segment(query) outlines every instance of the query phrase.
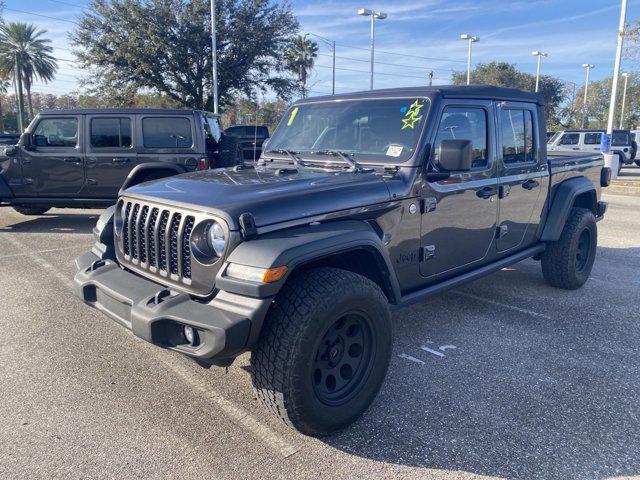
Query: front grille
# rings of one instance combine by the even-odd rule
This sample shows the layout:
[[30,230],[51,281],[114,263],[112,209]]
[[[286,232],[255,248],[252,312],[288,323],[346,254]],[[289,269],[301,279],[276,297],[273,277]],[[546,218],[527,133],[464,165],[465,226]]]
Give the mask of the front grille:
[[190,236],[196,220],[193,216],[134,201],[126,201],[125,208],[118,211],[124,211],[122,234],[122,250],[125,262],[130,262],[137,267],[155,273],[170,277],[174,281],[189,283],[192,274]]

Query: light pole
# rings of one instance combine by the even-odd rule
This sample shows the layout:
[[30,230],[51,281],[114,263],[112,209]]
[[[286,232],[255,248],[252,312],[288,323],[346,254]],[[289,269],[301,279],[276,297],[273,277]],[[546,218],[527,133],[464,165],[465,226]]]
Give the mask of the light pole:
[[374,53],[375,35],[375,31],[374,26],[376,18],[382,20],[387,18],[387,14],[382,12],[377,12],[369,9],[361,8],[358,10],[358,14],[362,16],[371,16],[370,39],[370,52],[371,56],[370,75],[370,89],[373,90],[374,80]]
[[471,35],[465,33],[460,35],[460,39],[468,41],[468,47],[467,70],[467,85],[471,84],[470,83],[471,63],[472,44],[481,41],[479,37]]
[[214,114],[219,114],[218,101],[218,85],[216,39],[216,17],[215,0],[210,0],[211,33],[212,55],[212,76],[213,90]]
[[626,97],[628,78],[630,74],[626,72],[621,74],[622,77],[624,77],[623,98],[622,97],[621,113],[620,120],[619,129],[623,129],[624,113],[626,101]]
[[535,90],[536,94],[539,90],[539,80],[540,76],[541,58],[546,56],[547,58],[548,54],[541,51],[532,51],[532,55],[537,57],[537,64],[536,75]]
[[586,128],[585,126],[587,118],[588,113],[587,112],[587,100],[589,80],[589,74],[591,69],[595,67],[595,65],[586,63],[581,66],[586,69],[586,74],[585,87],[583,103],[583,110],[582,129]]

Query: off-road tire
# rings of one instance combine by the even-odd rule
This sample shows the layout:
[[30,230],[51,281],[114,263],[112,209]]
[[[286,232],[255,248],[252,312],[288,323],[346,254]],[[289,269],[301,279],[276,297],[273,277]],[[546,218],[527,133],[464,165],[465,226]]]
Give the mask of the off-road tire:
[[635,162],[636,166],[640,167],[640,160],[635,160]]
[[241,163],[242,159],[242,151],[241,144],[238,138],[228,135],[222,134],[219,145],[219,153],[215,168],[228,167],[232,167]]
[[625,164],[624,161],[624,157],[620,154],[616,154],[618,155],[619,165],[618,169],[618,173],[619,175],[622,169]]
[[[548,242],[546,250],[542,253],[541,264],[544,278],[549,284],[555,287],[571,290],[579,288],[587,281],[591,272],[595,258],[597,246],[597,228],[594,215],[589,209],[581,208],[572,208],[559,240],[554,242]],[[587,232],[588,240],[586,245],[581,244],[585,241],[583,232]]]
[[41,215],[45,213],[50,210],[50,207],[43,207],[21,206],[13,206],[13,209],[19,213],[26,216],[34,216]]
[[[392,342],[392,331],[388,301],[378,285],[363,276],[340,269],[323,267],[302,272],[289,279],[272,306],[262,328],[261,336],[251,355],[252,378],[255,394],[265,407],[292,427],[307,435],[322,436],[351,424],[367,409],[377,394],[385,377],[390,358]],[[366,373],[353,375],[353,380],[338,379],[341,382],[355,382],[356,387],[344,398],[343,404],[328,404],[317,391],[326,387],[325,383],[318,384],[317,378],[319,357],[318,352],[326,348],[326,338],[346,315],[349,321],[366,317],[371,329],[371,355],[365,353],[366,347],[361,351],[360,365],[368,365]],[[342,361],[353,361],[352,344],[346,347],[347,337],[343,351]],[[336,377],[343,371],[339,363],[333,366]],[[328,382],[331,373],[321,378]],[[346,339],[350,326],[345,326]]]

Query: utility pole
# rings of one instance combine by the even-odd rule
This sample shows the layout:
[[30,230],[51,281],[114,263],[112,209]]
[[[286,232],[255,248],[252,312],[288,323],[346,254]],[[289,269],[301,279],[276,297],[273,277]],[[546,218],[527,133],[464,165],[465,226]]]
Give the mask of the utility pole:
[[316,37],[327,45],[332,49],[332,95],[335,95],[336,69],[336,42],[328,39],[319,35],[312,33],[308,34]]
[[434,73],[432,69],[429,73],[428,77],[429,77],[428,85],[431,87],[432,85]]
[[626,101],[627,85],[628,81],[629,73],[626,72],[621,74],[622,77],[624,77],[623,98],[622,97],[621,113],[620,120],[619,129],[623,129],[624,118],[624,114]]
[[536,94],[539,90],[539,83],[540,76],[541,58],[546,56],[547,58],[548,54],[540,51],[532,51],[532,55],[537,56],[537,66],[536,73],[535,90]]
[[591,69],[595,67],[595,65],[586,63],[581,66],[586,69],[586,73],[585,86],[583,102],[583,117],[581,127],[584,129],[587,122],[588,111],[587,106],[588,96],[589,74]]
[[14,71],[15,77],[15,81],[17,88],[18,102],[18,128],[21,135],[24,131],[24,99],[22,85],[22,71],[20,58],[18,52],[16,52],[15,55]]
[[218,97],[218,81],[217,62],[216,29],[216,13],[215,0],[210,0],[211,31],[212,57],[212,72],[213,94],[213,103],[214,114],[219,114]]
[[387,18],[387,14],[382,12],[376,12],[369,9],[362,8],[358,10],[358,14],[362,16],[371,16],[370,37],[370,54],[371,58],[370,63],[370,90],[373,90],[374,80],[374,56],[375,34],[375,19],[383,20],[383,19]]
[[470,85],[471,64],[472,44],[481,41],[479,37],[471,35],[465,33],[460,35],[460,39],[468,41],[468,45],[467,68],[467,85]]

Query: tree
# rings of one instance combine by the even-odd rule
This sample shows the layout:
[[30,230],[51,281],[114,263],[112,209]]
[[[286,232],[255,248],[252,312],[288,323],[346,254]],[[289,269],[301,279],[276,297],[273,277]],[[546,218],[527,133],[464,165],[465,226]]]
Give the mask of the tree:
[[[470,78],[472,84],[483,84],[515,88],[530,91],[535,91],[535,75],[518,71],[514,64],[503,62],[492,62],[487,64],[478,64],[472,72]],[[546,107],[546,119],[549,126],[558,124],[559,107],[564,98],[563,93],[565,89],[564,83],[560,80],[550,76],[540,75],[539,92],[543,97]],[[453,83],[457,85],[466,84],[466,72],[454,72],[452,75]]]
[[[72,37],[79,62],[93,75],[86,80],[86,85],[110,98],[115,105],[128,105],[134,94],[142,91],[158,93],[183,106],[200,109],[211,109],[213,105],[209,0],[94,0],[79,21],[79,25]],[[217,11],[217,49],[220,102],[226,105],[234,95],[243,94],[248,97],[257,89],[269,89],[284,98],[289,97],[294,82],[286,73],[282,60],[299,27],[288,3],[274,3],[269,0],[215,0]]]
[[3,102],[4,98],[8,93],[11,86],[10,80],[6,77],[4,78],[0,78],[0,133],[5,133],[5,127],[3,106]]
[[315,63],[318,53],[318,44],[307,38],[307,34],[303,36],[299,35],[294,40],[291,49],[287,51],[286,56],[287,67],[292,73],[298,77],[300,91],[303,97],[306,97],[307,89],[306,87],[308,75]]
[[30,118],[33,118],[34,114],[31,91],[34,80],[38,79],[46,83],[54,78],[58,63],[52,55],[53,50],[50,45],[51,41],[42,37],[46,34],[46,30],[38,30],[35,25],[17,22],[0,25],[0,73],[13,76],[20,79],[26,92]]

